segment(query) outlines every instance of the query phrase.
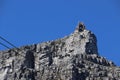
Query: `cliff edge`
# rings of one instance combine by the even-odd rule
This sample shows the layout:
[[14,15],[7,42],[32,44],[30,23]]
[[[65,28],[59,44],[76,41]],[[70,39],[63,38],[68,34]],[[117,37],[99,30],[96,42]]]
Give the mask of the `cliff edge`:
[[67,36],[63,38],[52,41],[50,41],[42,43],[30,45],[3,51],[0,52],[0,80],[120,80],[120,68],[116,66],[113,62],[107,60],[99,55],[97,47],[97,41],[96,37],[91,31],[87,30],[84,24],[83,23],[79,23],[77,26],[77,27],[74,32]]

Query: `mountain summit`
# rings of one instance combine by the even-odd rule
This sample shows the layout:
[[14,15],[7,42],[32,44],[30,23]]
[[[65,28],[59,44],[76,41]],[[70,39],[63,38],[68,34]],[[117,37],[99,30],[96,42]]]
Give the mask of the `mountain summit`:
[[77,27],[74,32],[67,36],[63,38],[52,41],[50,41],[42,43],[30,45],[21,47],[17,49],[16,48],[0,52],[0,80],[120,80],[120,68],[116,66],[113,62],[107,60],[103,57],[102,57],[98,54],[97,41],[96,37],[95,36],[91,31],[87,30],[84,24],[83,23],[79,23],[77,26]]

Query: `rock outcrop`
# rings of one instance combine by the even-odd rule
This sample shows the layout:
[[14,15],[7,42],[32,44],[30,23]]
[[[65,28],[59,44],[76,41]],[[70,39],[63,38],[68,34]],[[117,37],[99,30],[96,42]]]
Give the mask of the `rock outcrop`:
[[103,57],[101,57],[98,53],[97,44],[97,40],[95,36],[91,31],[87,30],[86,29],[84,24],[83,23],[79,23],[75,31],[68,36],[65,37],[57,40],[45,42],[43,43],[35,44],[21,47],[17,49],[16,48],[0,52],[0,80],[120,80],[120,68],[116,66],[113,62],[107,60]]

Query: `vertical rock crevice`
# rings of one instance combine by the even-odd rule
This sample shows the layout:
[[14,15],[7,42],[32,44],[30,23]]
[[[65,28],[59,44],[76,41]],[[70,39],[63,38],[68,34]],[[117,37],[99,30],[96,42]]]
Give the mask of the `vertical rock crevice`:
[[23,76],[27,79],[25,80],[35,80],[35,71],[34,73],[35,65],[35,61],[34,52],[33,52],[29,50],[28,50],[25,55],[25,59],[24,64],[25,68],[25,72],[22,72],[27,74]]
[[34,69],[35,67],[35,60],[34,53],[33,52],[28,50],[26,53],[25,57],[24,66],[25,64],[26,68],[29,68]]

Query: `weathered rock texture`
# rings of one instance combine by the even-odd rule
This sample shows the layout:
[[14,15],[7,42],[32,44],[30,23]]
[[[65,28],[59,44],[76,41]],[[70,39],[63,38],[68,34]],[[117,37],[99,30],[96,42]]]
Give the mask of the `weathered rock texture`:
[[53,41],[50,41],[38,44],[31,45],[22,47],[17,49],[14,49],[3,51],[0,52],[0,80],[120,80],[120,68],[115,66],[113,62],[107,60],[103,57],[99,56],[97,48],[97,41],[95,35],[90,31],[85,29],[85,27],[83,23],[79,23],[79,24],[74,32],[68,36],[64,37],[64,38]]

